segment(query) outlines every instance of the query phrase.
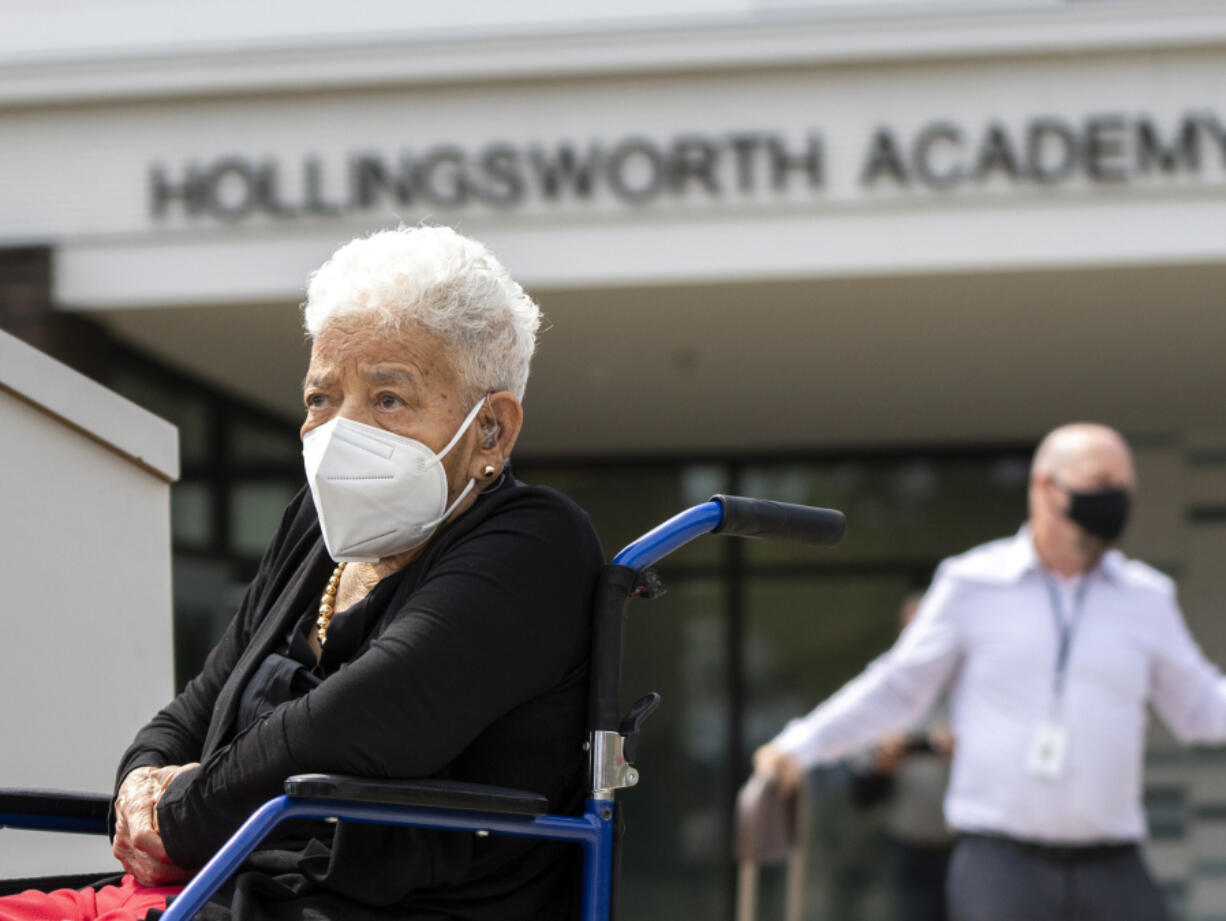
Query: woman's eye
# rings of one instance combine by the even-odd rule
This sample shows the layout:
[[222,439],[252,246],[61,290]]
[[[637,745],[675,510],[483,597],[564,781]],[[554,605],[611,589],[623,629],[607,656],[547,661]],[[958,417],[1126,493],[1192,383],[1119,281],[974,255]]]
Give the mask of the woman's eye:
[[403,404],[400,398],[393,394],[389,393],[383,393],[378,396],[376,402],[381,409],[391,410],[397,408]]

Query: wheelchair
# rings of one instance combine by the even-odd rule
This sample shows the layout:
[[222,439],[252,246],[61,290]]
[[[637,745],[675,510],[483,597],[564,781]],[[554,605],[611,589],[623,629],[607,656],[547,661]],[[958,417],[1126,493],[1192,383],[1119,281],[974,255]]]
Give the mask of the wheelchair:
[[[639,783],[635,760],[642,723],[661,702],[654,691],[638,700],[619,718],[623,623],[631,597],[652,597],[661,587],[651,566],[687,543],[706,533],[787,540],[829,547],[841,541],[847,522],[839,511],[742,497],[718,495],[660,524],[622,549],[601,572],[594,601],[587,749],[590,785],[584,812],[578,816],[548,814],[545,797],[531,792],[457,782],[424,780],[392,781],[323,774],[300,774],[285,780],[284,793],[258,808],[169,905],[161,921],[189,921],[278,824],[291,819],[357,822],[530,837],[578,844],[583,851],[581,921],[610,921],[616,917],[616,892],[621,836],[615,818],[615,792]],[[106,834],[110,795],[29,790],[0,790],[0,827]]]

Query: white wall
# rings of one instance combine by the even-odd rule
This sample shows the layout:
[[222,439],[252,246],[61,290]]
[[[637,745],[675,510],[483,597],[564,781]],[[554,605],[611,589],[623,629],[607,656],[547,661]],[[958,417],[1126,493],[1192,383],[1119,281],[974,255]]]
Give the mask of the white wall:
[[[0,618],[5,650],[0,688],[0,786],[54,788],[110,792],[119,758],[134,734],[173,693],[168,479],[133,461],[104,438],[116,425],[96,425],[90,433],[9,390],[15,361],[28,359],[33,351],[0,333],[0,562],[5,599]],[[105,838],[25,832],[0,829],[0,866],[7,877],[59,872],[90,872],[117,867]],[[173,428],[43,356],[37,356],[39,396],[69,395],[78,419],[95,423],[135,418],[159,436],[174,438]]]

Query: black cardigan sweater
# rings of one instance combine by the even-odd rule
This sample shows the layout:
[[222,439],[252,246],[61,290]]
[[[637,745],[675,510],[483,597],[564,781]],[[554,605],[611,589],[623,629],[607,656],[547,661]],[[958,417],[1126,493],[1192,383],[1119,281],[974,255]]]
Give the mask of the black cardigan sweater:
[[[441,778],[502,785],[545,794],[554,812],[578,813],[583,801],[590,607],[603,555],[586,514],[558,492],[517,483],[508,472],[465,513],[434,536],[390,590],[373,592],[366,602],[381,607],[362,618],[371,628],[351,658],[312,689],[242,728],[235,724],[244,689],[263,661],[280,647],[296,623],[311,615],[334,564],[324,548],[312,499],[305,489],[291,503],[234,620],[196,678],[138,734],[121,761],[116,786],[136,767],[201,762],[166,788],[157,810],[166,851],[176,866],[199,868],[259,803],[279,794],[285,777],[303,772],[334,772],[380,778]],[[560,919],[572,916],[578,883],[578,847],[524,839],[341,823],[334,831],[304,826],[261,852],[204,912],[214,919],[317,917],[431,919]]]

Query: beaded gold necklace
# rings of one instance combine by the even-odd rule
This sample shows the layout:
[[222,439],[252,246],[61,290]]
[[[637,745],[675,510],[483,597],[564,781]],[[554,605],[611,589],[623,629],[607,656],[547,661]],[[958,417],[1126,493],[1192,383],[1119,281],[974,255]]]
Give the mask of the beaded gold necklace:
[[341,576],[346,566],[346,562],[339,562],[335,568],[322,595],[316,625],[317,638],[321,648],[325,645],[327,631],[335,610],[335,601]]

